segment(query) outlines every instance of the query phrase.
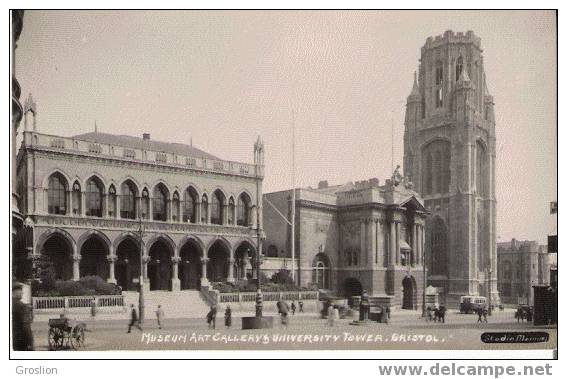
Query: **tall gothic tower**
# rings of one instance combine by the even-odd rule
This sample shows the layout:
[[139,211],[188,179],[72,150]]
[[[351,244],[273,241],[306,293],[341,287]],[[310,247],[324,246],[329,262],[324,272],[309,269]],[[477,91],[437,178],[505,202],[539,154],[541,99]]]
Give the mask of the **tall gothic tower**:
[[462,295],[475,295],[486,296],[492,292],[492,304],[498,304],[496,243],[495,152],[495,126],[493,97],[488,93],[480,39],[470,30],[466,34],[447,31],[442,35],[428,38],[422,48],[418,74],[414,76],[413,88],[407,99],[404,140],[404,173],[411,178],[417,191],[423,197],[426,207],[430,212],[426,225],[425,256],[429,272],[428,284],[439,288],[441,297],[450,306],[457,305]]

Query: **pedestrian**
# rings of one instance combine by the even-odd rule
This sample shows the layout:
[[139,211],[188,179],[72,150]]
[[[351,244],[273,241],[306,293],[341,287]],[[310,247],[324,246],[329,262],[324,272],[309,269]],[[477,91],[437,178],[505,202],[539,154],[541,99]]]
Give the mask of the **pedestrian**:
[[299,313],[304,313],[303,306],[303,302],[301,301],[298,302],[299,308]]
[[432,311],[430,306],[428,306],[426,310],[426,321],[432,321]]
[[94,319],[96,315],[97,311],[96,306],[96,300],[94,297],[91,301],[91,317]]
[[33,351],[34,347],[33,336],[31,326],[33,316],[31,308],[21,301],[23,294],[23,285],[20,283],[14,283],[12,286],[12,342],[14,351]]
[[327,320],[328,326],[334,326],[334,307],[332,303],[333,302],[329,302],[327,310]]
[[142,328],[139,322],[137,312],[133,304],[130,305],[131,310],[130,323],[129,321],[128,329],[127,333],[131,333],[131,330],[132,326],[136,326],[141,332]]
[[439,321],[443,323],[445,323],[445,318],[446,310],[445,306],[440,306],[439,309]]
[[162,323],[164,316],[164,312],[160,304],[159,304],[155,312],[156,314],[156,318],[159,330],[160,329],[162,329]]
[[340,318],[339,307],[340,306],[337,305],[333,306],[333,319],[335,320],[339,320]]
[[437,307],[436,305],[433,309],[433,316],[434,314],[433,322],[437,322],[439,314],[439,312]]
[[278,301],[277,303],[278,311],[281,317],[281,323],[283,326],[288,327],[288,318],[289,308],[286,302],[282,301]]
[[292,315],[295,315],[296,307],[295,303],[294,302],[293,300],[291,304],[291,309]]
[[386,309],[386,314],[385,323],[388,324],[391,317],[390,308],[387,304]]
[[207,321],[209,329],[216,329],[216,312],[217,314],[216,305],[215,307],[214,305],[210,307],[210,310],[207,315]]
[[533,317],[532,308],[530,307],[529,306],[526,312],[526,321],[531,323],[533,321]]
[[483,322],[485,323],[489,322],[487,320],[488,313],[488,310],[485,308],[482,309]]
[[232,322],[232,312],[230,306],[231,305],[227,305],[224,316],[225,316],[225,325],[228,330],[231,326]]
[[478,316],[477,323],[482,323],[482,309],[480,308],[479,307],[476,311]]

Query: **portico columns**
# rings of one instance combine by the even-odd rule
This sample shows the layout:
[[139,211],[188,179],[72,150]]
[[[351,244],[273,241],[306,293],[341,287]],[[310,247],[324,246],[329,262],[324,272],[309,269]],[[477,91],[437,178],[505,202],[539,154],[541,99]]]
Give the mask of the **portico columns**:
[[[109,276],[107,280],[108,283],[111,283],[116,284],[117,282],[115,278],[115,261],[117,260],[117,256],[116,256],[113,251],[111,254],[107,256],[107,259],[109,263]],[[112,247],[111,250],[112,252]]]
[[180,281],[178,275],[178,266],[181,259],[179,256],[175,256],[173,257],[172,258],[172,277],[171,281],[172,287],[172,291],[179,291],[180,289]]
[[195,210],[194,208],[195,216],[195,223],[197,224],[201,224],[201,202],[195,202]]
[[389,249],[389,266],[393,266],[392,267],[396,265],[396,240],[395,222],[391,220],[390,225],[390,236],[389,240],[390,244]]
[[207,263],[209,260],[210,259],[206,257],[202,257],[201,259],[202,267],[202,283],[204,279],[204,281],[207,282]]
[[401,257],[400,256],[400,224],[401,223],[397,222],[395,224],[395,241],[396,261],[396,265],[399,266],[400,264]]
[[235,259],[231,257],[228,261],[228,276],[227,281],[232,283],[233,282],[235,281],[234,274],[234,265]]
[[419,264],[418,255],[418,251],[417,244],[418,246],[417,239],[417,226],[414,221],[412,225],[412,237],[411,239],[412,243],[411,262],[411,266],[416,266],[414,265]]
[[73,261],[73,280],[77,282],[80,278],[79,264],[81,259],[80,253],[79,255],[76,250],[76,245],[72,248],[74,249],[74,253],[72,257]]

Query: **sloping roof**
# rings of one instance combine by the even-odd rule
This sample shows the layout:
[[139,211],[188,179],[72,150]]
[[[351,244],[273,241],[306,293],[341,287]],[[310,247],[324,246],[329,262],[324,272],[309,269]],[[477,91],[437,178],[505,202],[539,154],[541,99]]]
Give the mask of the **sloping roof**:
[[119,135],[97,132],[88,132],[90,133],[81,134],[73,136],[73,138],[89,142],[93,142],[107,144],[112,144],[135,149],[142,149],[163,152],[167,152],[186,156],[216,160],[221,160],[221,159],[208,153],[189,145],[177,143],[165,142],[150,140],[145,140],[141,138],[125,135]]

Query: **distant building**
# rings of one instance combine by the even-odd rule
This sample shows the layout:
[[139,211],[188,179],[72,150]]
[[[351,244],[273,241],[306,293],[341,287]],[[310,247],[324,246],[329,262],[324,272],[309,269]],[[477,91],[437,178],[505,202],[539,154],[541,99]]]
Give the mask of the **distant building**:
[[533,305],[533,291],[532,286],[539,285],[550,285],[552,280],[550,273],[553,269],[557,267],[557,254],[547,253],[547,246],[540,246],[536,241],[520,241],[513,239],[509,242],[502,242],[497,244],[497,252],[499,273],[498,274],[498,289],[503,303],[508,304],[528,303]]
[[[150,290],[193,290],[212,282],[234,281],[250,275],[258,247],[258,226],[261,234],[261,217],[257,218],[258,199],[262,197],[263,163],[263,144],[259,138],[254,147],[254,165],[223,160],[189,145],[156,141],[146,134],[142,138],[122,135],[94,132],[68,137],[44,134],[37,131],[34,112],[34,129],[24,131],[23,141],[17,159],[17,182],[20,194],[19,210],[34,223],[30,254],[23,250],[14,255],[14,267],[19,280],[31,278],[33,264],[43,256],[54,265],[56,279],[77,280],[85,276],[96,275],[129,291],[136,289],[134,281],[142,275]],[[141,258],[138,231],[142,224],[144,229]]]
[[[423,287],[423,255],[425,212],[422,201],[406,180],[394,177],[381,186],[377,179],[328,187],[327,181],[322,181],[317,188],[296,188],[295,242],[296,246],[296,273],[299,284],[303,286],[315,286],[346,297],[360,295],[362,290],[366,290],[370,295],[384,297],[393,305],[408,309],[417,309],[421,303]],[[263,208],[266,237],[265,247],[267,256],[276,256],[288,261],[287,269],[291,267],[291,229],[282,216],[290,217],[292,190],[264,194]]]

